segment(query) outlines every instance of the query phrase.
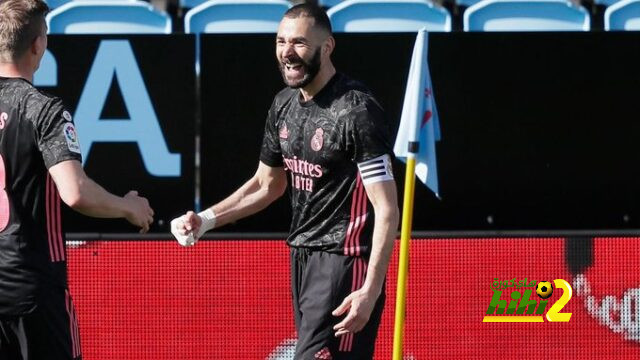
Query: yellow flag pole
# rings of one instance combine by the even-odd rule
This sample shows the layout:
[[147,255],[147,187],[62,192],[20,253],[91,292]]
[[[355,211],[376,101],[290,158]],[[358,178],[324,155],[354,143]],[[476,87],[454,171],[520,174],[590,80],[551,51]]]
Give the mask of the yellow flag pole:
[[415,169],[416,161],[414,153],[409,152],[407,157],[406,166],[406,172],[404,189],[403,212],[401,232],[399,262],[397,288],[394,331],[393,360],[403,360],[403,334],[405,319],[406,297],[408,272],[409,252],[414,202],[415,178]]

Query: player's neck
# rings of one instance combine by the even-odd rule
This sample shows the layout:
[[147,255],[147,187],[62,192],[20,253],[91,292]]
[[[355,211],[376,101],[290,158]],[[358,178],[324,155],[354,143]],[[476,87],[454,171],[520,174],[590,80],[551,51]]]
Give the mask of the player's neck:
[[335,75],[336,71],[335,67],[330,63],[326,66],[322,67],[318,73],[313,81],[306,86],[300,89],[302,97],[305,102],[310,100],[319,92],[320,92],[329,81]]
[[22,78],[27,80],[32,83],[33,79],[33,72],[26,69],[26,66],[21,66],[20,64],[12,63],[4,63],[0,62],[0,76],[7,78]]

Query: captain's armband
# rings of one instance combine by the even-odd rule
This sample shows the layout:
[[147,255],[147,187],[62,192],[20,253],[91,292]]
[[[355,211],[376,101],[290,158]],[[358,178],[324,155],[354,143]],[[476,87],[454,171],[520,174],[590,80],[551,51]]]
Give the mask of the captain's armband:
[[387,153],[383,155],[357,164],[364,185],[378,182],[394,180],[391,159]]

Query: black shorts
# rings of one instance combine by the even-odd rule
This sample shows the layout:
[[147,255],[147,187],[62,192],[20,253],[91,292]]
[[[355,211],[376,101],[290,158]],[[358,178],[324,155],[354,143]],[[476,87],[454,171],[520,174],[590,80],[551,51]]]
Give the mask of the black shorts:
[[75,311],[69,292],[65,290],[50,293],[36,308],[33,312],[25,315],[0,317],[0,359],[5,360],[77,360],[82,358],[81,353],[79,333]]
[[293,303],[296,328],[298,336],[295,355],[295,360],[307,360],[326,359],[339,360],[343,359],[356,360],[369,360],[373,358],[377,333],[385,301],[385,294],[383,290],[364,329],[357,333],[335,337],[333,327],[343,319],[345,315],[338,317],[332,316],[332,311],[340,305],[345,297],[362,286],[366,275],[367,263],[366,258],[348,256],[318,251],[292,248],[290,253]]

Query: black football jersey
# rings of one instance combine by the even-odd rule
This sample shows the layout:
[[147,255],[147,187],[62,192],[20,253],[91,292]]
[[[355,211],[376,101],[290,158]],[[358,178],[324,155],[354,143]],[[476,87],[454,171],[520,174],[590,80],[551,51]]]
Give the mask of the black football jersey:
[[260,159],[264,163],[273,167],[284,166],[288,178],[293,215],[290,231],[287,241],[290,246],[314,249],[354,256],[369,255],[374,219],[373,208],[366,195],[357,164],[385,154],[392,155],[389,125],[385,119],[383,109],[364,85],[338,72],[313,99],[304,103],[299,90],[288,88],[277,94],[268,113]]
[[60,208],[61,202],[57,189],[48,172],[49,167],[66,160],[81,160],[79,143],[71,116],[64,108],[60,99],[42,93],[24,79],[0,77],[0,315],[19,315],[33,311],[39,301],[46,300],[47,289],[67,287],[66,255]]

